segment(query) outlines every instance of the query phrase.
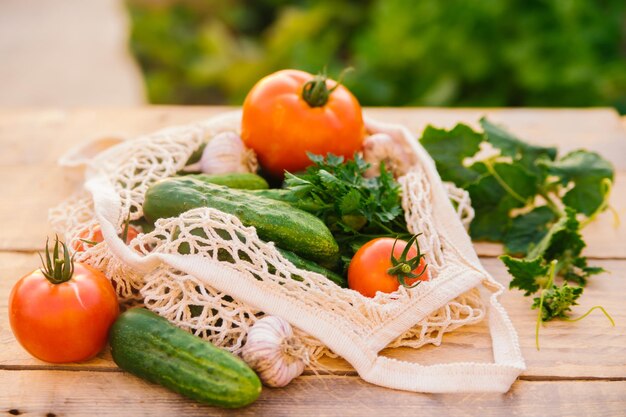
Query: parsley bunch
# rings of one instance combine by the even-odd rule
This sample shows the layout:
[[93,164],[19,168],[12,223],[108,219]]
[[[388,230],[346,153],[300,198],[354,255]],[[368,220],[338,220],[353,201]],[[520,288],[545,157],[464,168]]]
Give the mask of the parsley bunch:
[[357,153],[353,159],[345,161],[343,157],[329,154],[325,157],[317,155],[307,154],[313,164],[302,174],[285,173],[285,187],[307,210],[323,220],[332,232],[342,251],[342,262],[345,270],[355,252],[369,240],[379,237],[407,238],[411,236],[407,228],[401,203],[400,186],[382,164],[379,176],[368,178],[364,175],[369,166]]
[[[603,272],[603,268],[590,266],[582,251],[586,245],[580,233],[582,227],[594,219],[597,214],[608,208],[608,199],[614,176],[613,166],[594,151],[577,150],[559,157],[556,148],[530,145],[498,126],[483,118],[480,122],[484,132],[477,132],[461,123],[449,131],[428,126],[423,133],[421,143],[435,160],[437,168],[444,181],[450,181],[469,192],[476,215],[470,226],[470,233],[473,239],[503,242],[507,254],[500,257],[513,277],[509,287],[523,290],[526,296],[539,293],[532,307],[538,309],[541,321],[566,318],[571,306],[576,305],[590,276]],[[564,278],[561,285],[554,284],[554,275]],[[575,283],[575,287],[567,286],[567,281]]]

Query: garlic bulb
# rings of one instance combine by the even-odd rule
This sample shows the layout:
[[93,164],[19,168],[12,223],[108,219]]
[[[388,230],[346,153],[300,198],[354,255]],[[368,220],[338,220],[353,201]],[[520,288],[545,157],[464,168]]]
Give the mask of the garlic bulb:
[[290,324],[284,319],[274,316],[266,316],[255,323],[248,332],[247,341],[242,350],[242,359],[255,370],[265,385],[273,387],[284,387],[293,379],[301,374],[308,363],[308,351],[306,347],[294,333]]
[[366,162],[370,163],[370,167],[365,173],[365,177],[372,177],[380,175],[380,167],[382,161],[387,171],[392,173],[396,177],[406,174],[410,168],[411,164],[409,157],[410,153],[405,151],[399,143],[395,142],[391,136],[385,133],[376,133],[365,138],[363,144],[363,157]]
[[223,132],[218,134],[209,141],[204,150],[200,162],[200,170],[205,173],[210,174],[238,173],[255,172],[258,167],[257,159],[254,151],[245,147],[240,137],[235,132]]

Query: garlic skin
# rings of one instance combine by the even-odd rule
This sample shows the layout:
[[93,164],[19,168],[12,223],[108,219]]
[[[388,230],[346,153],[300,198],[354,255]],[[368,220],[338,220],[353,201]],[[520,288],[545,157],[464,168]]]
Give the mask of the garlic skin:
[[258,164],[255,152],[245,147],[240,137],[234,132],[221,132],[210,139],[205,148],[199,163],[202,173],[211,174],[239,173],[254,172],[258,169]]
[[392,173],[395,178],[399,177],[407,173],[412,165],[409,157],[410,153],[405,152],[401,144],[396,142],[391,136],[385,133],[376,133],[365,138],[363,144],[363,159],[371,165],[365,173],[365,177],[374,177],[380,175],[380,166],[383,161],[387,171]]
[[293,332],[291,325],[284,319],[274,316],[266,316],[255,323],[250,329],[247,336],[247,341],[242,350],[242,358],[249,366],[255,370],[263,383],[271,387],[282,387],[301,374],[309,360],[307,348]]

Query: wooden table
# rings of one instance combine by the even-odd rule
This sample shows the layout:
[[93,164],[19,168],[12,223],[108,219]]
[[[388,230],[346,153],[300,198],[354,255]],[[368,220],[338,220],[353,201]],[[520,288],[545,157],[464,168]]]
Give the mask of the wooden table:
[[[47,209],[61,201],[81,184],[80,170],[62,170],[54,163],[64,150],[87,139],[109,135],[133,136],[167,126],[196,121],[229,109],[216,107],[148,107],[127,109],[31,110],[0,110],[0,303],[0,413],[12,415],[269,415],[413,416],[420,415],[520,415],[527,416],[576,415],[611,416],[626,415],[626,267],[626,227],[615,228],[611,214],[604,213],[584,231],[588,246],[586,253],[594,263],[612,272],[592,278],[574,316],[600,303],[610,311],[617,325],[611,328],[603,316],[594,313],[583,321],[575,323],[551,322],[541,332],[542,349],[539,353],[534,346],[534,324],[537,313],[529,308],[532,301],[517,291],[508,291],[501,298],[517,329],[528,368],[507,394],[426,395],[385,389],[363,382],[343,360],[334,360],[326,363],[330,371],[319,377],[309,372],[284,389],[265,389],[257,402],[244,410],[229,411],[200,405],[121,371],[113,363],[107,349],[90,362],[57,366],[47,364],[30,357],[15,341],[8,324],[7,307],[9,291],[16,279],[38,266],[37,251],[41,250],[48,232]],[[532,109],[367,109],[367,114],[380,120],[403,123],[418,135],[427,123],[448,127],[461,120],[473,124],[484,114],[532,142],[559,146],[563,151],[583,147],[598,151],[613,162],[617,170],[617,178],[612,197],[612,204],[626,221],[626,126],[615,112],[608,109],[554,110]],[[428,363],[462,360],[492,361],[487,326],[482,323],[460,329],[446,336],[441,347],[428,346],[418,350],[400,349],[389,351],[387,355]],[[498,245],[476,244],[485,266],[501,283],[508,284],[509,277],[500,261],[494,257],[502,251]]]

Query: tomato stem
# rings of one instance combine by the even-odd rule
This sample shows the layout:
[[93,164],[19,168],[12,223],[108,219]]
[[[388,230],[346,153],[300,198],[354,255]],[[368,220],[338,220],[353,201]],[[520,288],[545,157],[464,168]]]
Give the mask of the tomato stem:
[[[407,243],[402,253],[399,258],[394,257],[395,248],[398,238],[393,243],[391,254],[391,262],[392,266],[387,271],[388,274],[396,277],[401,285],[407,288],[414,288],[422,282],[420,280],[413,285],[408,285],[405,281],[407,278],[412,279],[421,277],[426,271],[426,264],[418,274],[414,274],[412,271],[418,268],[424,256],[421,252],[417,238],[421,233],[412,236]],[[414,258],[407,259],[410,248],[414,243],[417,249],[417,254]]]
[[[65,243],[59,241],[58,236],[55,236],[55,244],[51,255],[49,248],[49,239],[46,240],[45,257],[45,262],[40,253],[40,258],[42,262],[42,266],[41,270],[44,276],[53,284],[58,284],[71,280],[74,270],[73,260]],[[62,253],[59,252],[61,248]]]
[[328,101],[330,96],[342,83],[344,75],[354,69],[350,67],[343,70],[340,75],[339,78],[334,87],[328,89],[326,82],[328,78],[325,70],[318,74],[311,80],[304,84],[302,92],[302,97],[310,107],[323,107]]

